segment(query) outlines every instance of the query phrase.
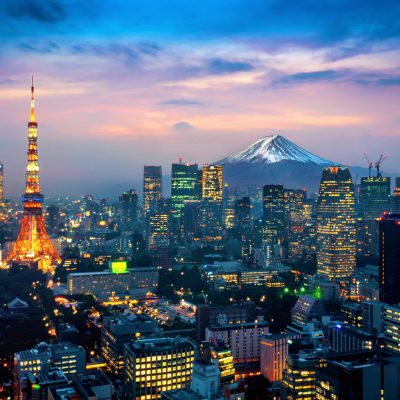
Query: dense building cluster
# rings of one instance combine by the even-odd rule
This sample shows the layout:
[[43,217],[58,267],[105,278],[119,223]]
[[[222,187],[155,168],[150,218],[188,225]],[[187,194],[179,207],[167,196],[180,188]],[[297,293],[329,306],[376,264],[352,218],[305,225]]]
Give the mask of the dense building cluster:
[[[3,167],[0,163],[0,278],[5,282],[13,278],[20,291],[16,296],[11,287],[0,289],[4,305],[0,311],[0,398],[66,400],[70,399],[191,400],[240,400],[257,398],[291,400],[400,399],[400,357],[400,178],[392,194],[390,179],[379,172],[354,182],[349,168],[336,165],[321,166],[321,179],[318,194],[266,181],[264,186],[231,187],[225,180],[223,165],[172,163],[169,186],[160,166],[144,165],[142,194],[131,188],[114,199],[97,199],[91,194],[77,199],[65,198],[49,201],[45,211],[39,184],[37,148],[37,130],[32,89],[32,108],[29,126],[29,150],[23,213],[3,195]],[[11,354],[6,348],[25,321],[31,321],[38,336],[29,337],[23,349],[13,342]],[[27,271],[38,273],[27,283]]]

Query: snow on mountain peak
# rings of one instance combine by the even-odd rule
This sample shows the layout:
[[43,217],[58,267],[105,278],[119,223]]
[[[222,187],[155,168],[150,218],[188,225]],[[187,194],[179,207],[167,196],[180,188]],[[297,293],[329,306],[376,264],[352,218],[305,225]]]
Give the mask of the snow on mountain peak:
[[306,163],[307,162],[312,162],[321,165],[333,165],[337,163],[321,158],[307,151],[280,135],[269,135],[259,140],[244,150],[227,157],[220,161],[221,164],[226,164],[242,162],[259,163],[276,163],[281,161],[290,160]]

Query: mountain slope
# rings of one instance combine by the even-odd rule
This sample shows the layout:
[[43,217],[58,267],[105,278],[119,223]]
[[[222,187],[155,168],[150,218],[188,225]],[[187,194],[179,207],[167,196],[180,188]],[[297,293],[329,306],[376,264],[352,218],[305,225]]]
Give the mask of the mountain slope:
[[305,188],[312,192],[317,192],[319,185],[323,167],[335,165],[339,165],[338,163],[319,157],[307,151],[280,135],[273,135],[262,138],[244,150],[232,155],[226,157],[216,163],[223,166],[224,170],[224,181],[229,183],[230,187],[250,185],[281,184],[288,188]]
[[219,162],[223,164],[240,162],[261,163],[273,163],[285,161],[312,162],[321,165],[334,165],[334,162],[319,157],[307,151],[280,135],[269,135],[271,136],[266,136],[244,150],[227,157]]

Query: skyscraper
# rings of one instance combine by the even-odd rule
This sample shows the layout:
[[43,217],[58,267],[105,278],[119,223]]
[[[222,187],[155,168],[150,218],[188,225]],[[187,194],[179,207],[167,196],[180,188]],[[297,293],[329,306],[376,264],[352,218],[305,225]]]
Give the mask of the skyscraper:
[[284,234],[284,216],[285,212],[284,207],[284,189],[282,185],[265,185],[263,188],[263,248],[264,258],[267,264],[273,258],[278,255],[275,248],[282,242]]
[[197,180],[198,168],[197,164],[174,163],[172,166],[171,189],[172,208],[174,217],[179,218],[182,216],[184,206],[186,201],[198,200],[198,195]]
[[400,179],[398,176],[396,179],[396,183],[395,187],[394,192],[391,198],[391,211],[394,213],[400,213]]
[[202,189],[202,199],[200,213],[200,223],[202,235],[202,239],[207,242],[220,241],[222,238],[223,210],[222,202],[223,198],[223,171],[222,166],[216,165],[210,165],[204,164],[202,172],[202,181],[201,185]]
[[396,304],[400,303],[400,218],[400,214],[384,214],[382,218],[379,222],[379,242],[380,264],[379,276],[380,284],[380,289],[379,300],[386,303],[392,304]]
[[128,231],[136,231],[138,222],[137,208],[138,206],[138,194],[134,189],[130,189],[130,190],[123,193],[119,197],[119,202],[121,217],[121,221],[123,230]]
[[29,142],[28,153],[28,157],[26,169],[26,186],[25,193],[22,197],[24,208],[24,214],[21,222],[20,231],[16,241],[6,259],[6,263],[13,262],[30,265],[31,266],[37,264],[39,269],[45,272],[51,271],[54,264],[61,261],[60,257],[49,238],[46,231],[44,219],[42,211],[43,196],[40,191],[39,169],[37,145],[37,125],[35,114],[34,93],[33,78],[32,76],[31,97],[31,103],[30,120],[28,124],[28,138]]
[[380,216],[383,211],[390,211],[391,182],[389,177],[375,176],[377,177],[365,177],[361,178],[361,185],[360,198],[361,206],[364,218],[376,218]]
[[202,180],[202,199],[217,201],[222,203],[223,195],[223,171],[222,166],[216,165],[208,165],[203,165]]
[[285,237],[287,241],[288,258],[293,259],[301,257],[305,250],[304,239],[305,217],[305,212],[304,205],[306,198],[306,190],[298,190],[284,189],[284,196],[285,218]]
[[146,166],[145,164],[144,168],[143,191],[143,207],[145,212],[149,210],[152,211],[156,210],[158,200],[160,200],[162,196],[162,166]]
[[335,167],[323,168],[317,204],[317,267],[318,273],[328,276],[331,280],[335,280],[339,282],[346,282],[347,278],[353,273],[355,267],[356,257],[356,239],[355,206],[354,189],[351,174],[349,168]]

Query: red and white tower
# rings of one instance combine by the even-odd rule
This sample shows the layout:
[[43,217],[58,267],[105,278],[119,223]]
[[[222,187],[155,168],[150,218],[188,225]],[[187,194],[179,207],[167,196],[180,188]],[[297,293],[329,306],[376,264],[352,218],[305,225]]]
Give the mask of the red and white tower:
[[28,155],[26,171],[26,186],[25,193],[22,197],[22,201],[24,206],[24,214],[21,222],[20,231],[16,241],[13,246],[6,259],[6,264],[15,263],[36,266],[44,272],[51,272],[56,263],[60,262],[61,258],[55,249],[46,231],[42,209],[43,201],[43,196],[40,192],[39,167],[37,145],[37,124],[35,115],[34,92],[33,78],[32,76],[31,97],[31,104],[30,119],[28,125]]

